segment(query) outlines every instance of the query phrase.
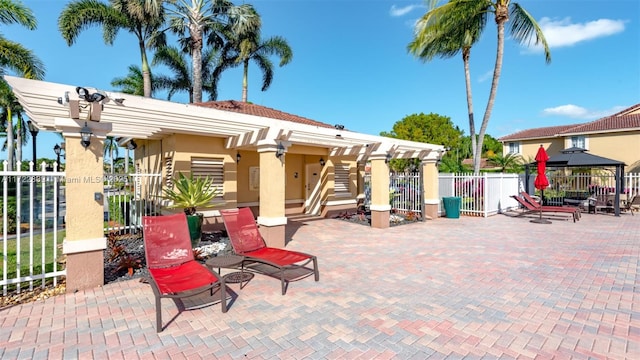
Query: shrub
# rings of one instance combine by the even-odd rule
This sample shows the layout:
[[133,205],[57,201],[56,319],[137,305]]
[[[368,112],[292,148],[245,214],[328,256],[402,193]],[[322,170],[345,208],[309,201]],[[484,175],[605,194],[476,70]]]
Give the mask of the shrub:
[[[15,234],[17,225],[16,219],[17,215],[16,208],[15,198],[10,197],[8,198],[7,213],[7,229],[8,233]],[[4,216],[3,209],[0,209],[0,229],[4,229]]]

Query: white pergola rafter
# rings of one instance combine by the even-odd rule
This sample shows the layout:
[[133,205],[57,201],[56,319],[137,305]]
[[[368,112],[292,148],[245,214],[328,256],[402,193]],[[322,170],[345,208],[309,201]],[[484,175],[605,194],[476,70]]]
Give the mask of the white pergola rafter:
[[[158,139],[173,134],[188,134],[226,138],[226,148],[251,148],[257,146],[259,141],[287,141],[294,144],[329,148],[331,155],[356,155],[359,161],[365,160],[372,153],[391,153],[393,158],[424,158],[435,152],[440,153],[444,150],[443,146],[396,139],[347,131],[228,111],[190,104],[184,104],[121,93],[98,91],[106,97],[102,102],[101,122],[109,122],[113,128],[107,135],[111,136],[140,139]],[[56,126],[56,119],[69,118],[69,105],[61,104],[57,100],[68,95],[70,100],[79,100],[75,86],[20,78],[4,75],[5,80],[9,83],[28,116],[41,130],[60,131]],[[86,101],[80,100],[80,119],[86,118],[90,107]]]

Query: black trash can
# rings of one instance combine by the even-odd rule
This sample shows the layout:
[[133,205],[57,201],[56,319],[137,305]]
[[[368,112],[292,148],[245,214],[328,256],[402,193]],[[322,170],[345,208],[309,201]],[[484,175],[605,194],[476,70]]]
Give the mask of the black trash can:
[[445,216],[448,218],[459,218],[460,214],[461,202],[461,197],[443,197],[443,203],[445,211]]

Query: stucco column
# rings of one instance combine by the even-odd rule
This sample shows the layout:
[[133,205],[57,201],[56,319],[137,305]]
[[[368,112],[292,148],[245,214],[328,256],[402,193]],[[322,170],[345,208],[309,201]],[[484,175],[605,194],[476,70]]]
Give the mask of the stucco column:
[[66,206],[66,234],[63,244],[63,252],[66,256],[66,292],[73,292],[77,290],[93,288],[104,285],[104,259],[103,252],[106,247],[106,239],[104,235],[104,209],[103,178],[104,174],[103,165],[103,146],[106,133],[111,131],[111,124],[94,122],[90,121],[86,122],[93,134],[90,140],[90,144],[86,149],[82,146],[79,131],[85,125],[85,120],[61,119],[56,119],[56,128],[62,129],[65,141],[66,166],[65,170],[66,180],[65,186]]
[[440,201],[439,196],[439,172],[437,166],[437,160],[433,158],[422,159],[423,183],[423,188],[424,210],[426,219],[434,219],[438,217],[438,209]]
[[389,167],[385,160],[385,154],[379,155],[371,155],[369,158],[371,162],[371,203],[370,207],[371,213],[371,226],[374,228],[385,228],[389,227],[389,222],[391,205],[389,199]]
[[[267,141],[258,143],[258,149],[260,164],[260,186],[259,215],[257,221],[260,226],[260,231],[267,245],[272,247],[285,248],[285,227],[287,223],[287,219],[285,215],[285,156],[283,153],[280,157],[276,157],[276,153],[278,148],[278,143],[271,141]],[[282,142],[284,147],[289,145]]]

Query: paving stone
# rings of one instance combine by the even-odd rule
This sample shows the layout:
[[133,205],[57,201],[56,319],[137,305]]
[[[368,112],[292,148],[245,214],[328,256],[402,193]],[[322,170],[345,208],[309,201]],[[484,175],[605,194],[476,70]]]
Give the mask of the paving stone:
[[556,221],[544,226],[521,219],[499,215],[486,218],[461,217],[455,223],[441,219],[380,230],[333,219],[310,221],[296,228],[288,248],[316,254],[320,260],[321,282],[309,278],[291,283],[285,297],[280,294],[278,279],[257,274],[242,291],[230,285],[236,296],[227,313],[222,315],[219,305],[179,312],[172,301],[162,300],[164,332],[155,333],[155,303],[149,286],[134,280],[109,284],[104,287],[57,296],[40,302],[23,304],[0,310],[0,358],[77,358],[134,359],[138,358],[299,359],[434,359],[621,358],[635,359],[640,351],[639,293],[640,216],[613,216],[585,214],[578,223]]

